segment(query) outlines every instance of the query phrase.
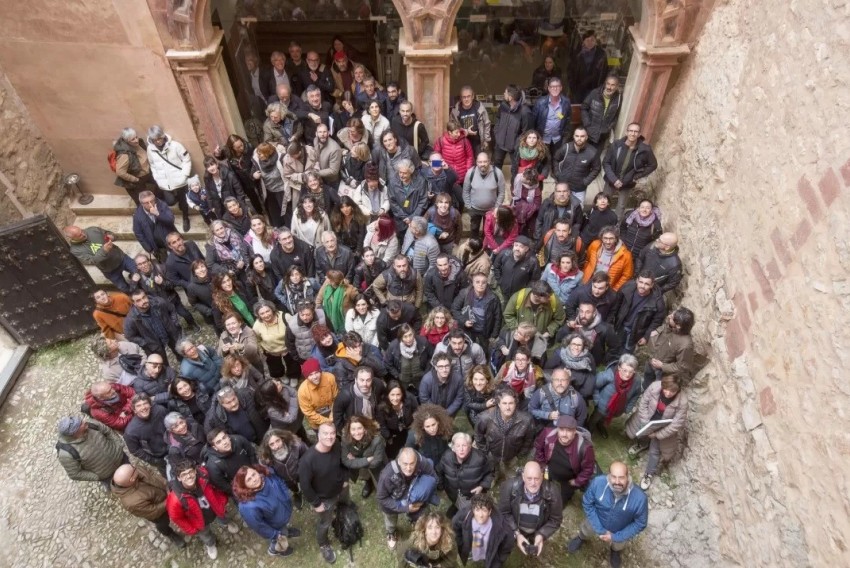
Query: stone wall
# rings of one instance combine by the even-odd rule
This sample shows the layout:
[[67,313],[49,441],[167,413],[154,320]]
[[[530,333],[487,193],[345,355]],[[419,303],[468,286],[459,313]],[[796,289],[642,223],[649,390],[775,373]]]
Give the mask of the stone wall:
[[[44,213],[53,219],[60,227],[70,221],[71,215],[66,191],[62,185],[63,173],[53,152],[32,120],[27,110],[1,68],[0,69],[0,151],[0,170],[15,189],[15,196],[24,210],[33,213]],[[0,181],[0,226],[22,219],[24,216],[7,193],[7,187]]]
[[691,386],[690,432],[685,458],[674,470],[675,510],[661,512],[648,532],[661,566],[819,566],[847,564],[850,529],[850,485],[847,474],[850,438],[846,425],[850,396],[846,375],[850,356],[850,225],[846,221],[850,207],[850,139],[846,134],[850,69],[846,56],[850,41],[850,8],[846,2],[806,0],[765,5],[745,0],[718,3],[692,56],[684,63],[655,137],[659,164],[659,198],[668,225],[680,233],[687,274],[684,302],[699,317],[694,337],[711,362]]

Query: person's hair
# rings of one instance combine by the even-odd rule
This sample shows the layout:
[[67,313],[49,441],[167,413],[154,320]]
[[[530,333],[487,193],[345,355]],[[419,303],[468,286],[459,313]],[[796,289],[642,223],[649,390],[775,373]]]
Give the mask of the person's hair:
[[300,320],[300,315],[302,311],[309,310],[314,319],[316,314],[316,308],[314,303],[308,300],[303,300],[295,306],[295,314]]
[[219,162],[215,157],[211,156],[205,156],[203,162],[204,167],[205,171],[209,166],[219,164]]
[[473,440],[472,436],[466,432],[455,432],[451,438],[451,446],[453,447],[456,442],[461,439],[465,440],[470,444],[472,444]]
[[109,357],[110,353],[110,349],[108,344],[106,338],[100,335],[95,337],[90,344],[90,348],[94,355],[101,359],[105,360]]
[[258,450],[258,458],[264,463],[269,464],[273,463],[273,453],[269,446],[269,441],[271,437],[276,437],[280,438],[286,447],[291,448],[299,443],[300,439],[293,433],[286,430],[274,428],[270,428],[263,437]]
[[359,415],[352,415],[345,424],[342,434],[342,440],[347,444],[351,445],[357,442],[351,437],[350,428],[352,424],[357,423],[361,424],[365,431],[363,440],[358,443],[368,446],[371,442],[380,433],[380,427],[376,421],[367,417]]
[[320,93],[320,89],[317,85],[313,84],[310,84],[312,85],[307,86],[305,90],[306,95],[309,96],[311,93],[319,91]]
[[334,336],[333,334],[328,326],[320,323],[316,323],[311,326],[310,330],[313,338],[316,343],[319,343],[322,339],[328,335]]
[[195,470],[196,466],[195,462],[187,458],[175,460],[175,461],[172,465],[172,472],[177,479],[184,471]]
[[467,372],[464,383],[466,390],[474,390],[473,381],[473,376],[476,374],[483,374],[487,380],[487,385],[485,386],[484,393],[487,394],[494,392],[496,384],[494,384],[493,377],[487,365],[475,365]]
[[447,202],[451,207],[452,203],[452,198],[450,194],[446,192],[441,192],[436,195],[434,199],[434,203]]
[[511,84],[506,87],[506,94],[514,101],[518,101],[520,97],[521,92],[517,85]]
[[590,281],[591,284],[596,283],[604,283],[610,285],[610,278],[609,274],[601,270],[594,273],[591,278]]
[[245,482],[248,469],[253,469],[265,477],[269,475],[270,471],[268,467],[258,464],[253,464],[249,466],[244,465],[239,468],[234,476],[232,483],[232,490],[234,498],[241,503],[247,502],[253,500],[255,495],[262,489],[262,486],[255,489],[248,488]]
[[470,501],[471,511],[475,511],[477,509],[484,509],[491,513],[495,508],[495,504],[492,497],[488,494],[482,492],[471,496]]
[[577,256],[575,252],[571,250],[560,253],[556,259],[556,264],[559,268],[562,258],[568,258],[572,261],[572,266],[575,270],[579,268]]
[[275,244],[275,240],[274,231],[270,226],[268,221],[264,215],[260,214],[255,214],[250,217],[250,221],[257,220],[263,222],[264,226],[263,234],[258,236],[263,244],[267,247],[271,247]]
[[417,445],[421,445],[425,438],[424,422],[432,418],[438,422],[438,435],[446,440],[450,439],[453,433],[453,420],[445,408],[435,404],[426,403],[419,406],[413,415],[413,421],[411,427],[414,433],[415,440]]
[[179,355],[184,356],[187,345],[197,346],[197,344],[191,339],[187,337],[182,337],[176,341],[175,350]]
[[434,318],[437,313],[441,313],[445,316],[447,328],[451,330],[457,325],[449,309],[443,306],[438,306],[430,311],[424,320],[423,327],[427,332],[435,329]]
[[150,404],[152,403],[149,395],[145,393],[138,393],[133,396],[131,400],[131,408],[135,408],[136,404],[140,402],[146,402]]
[[472,254],[477,254],[482,251],[483,247],[483,243],[481,239],[476,237],[472,237],[467,240],[466,245],[467,250]]
[[353,144],[350,153],[351,157],[355,158],[360,161],[366,163],[370,163],[371,159],[371,152],[368,145],[364,141],[360,141]]
[[425,551],[430,548],[427,542],[426,533],[427,527],[430,523],[435,522],[441,527],[441,536],[435,548],[444,555],[449,553],[454,549],[455,543],[455,537],[448,518],[444,515],[436,511],[431,511],[421,516],[416,522],[413,529],[411,539],[412,547],[417,550],[421,551]]
[[267,142],[263,142],[258,145],[256,149],[257,154],[262,160],[266,160],[270,158],[276,151],[275,147],[271,144]]
[[268,419],[269,409],[273,408],[279,411],[282,416],[288,413],[290,406],[289,402],[281,394],[278,389],[276,380],[265,380],[257,389],[254,394],[254,400],[257,408],[263,417]]
[[342,336],[341,341],[345,347],[350,348],[355,348],[363,344],[363,340],[361,335],[355,331],[348,331]]
[[[370,110],[373,105],[377,107],[379,111],[379,115],[383,117],[383,109],[381,104],[379,100],[370,100],[366,108],[366,114],[370,114],[371,116]],[[364,79],[364,83],[366,82]]]
[[[301,222],[305,222],[309,219],[312,219],[318,223],[321,223],[324,212],[322,207],[317,202],[315,198],[308,194],[301,197],[296,210],[296,214]],[[304,205],[308,202],[313,203],[313,210],[309,215],[306,211]]]
[[408,333],[412,333],[416,334],[415,330],[411,325],[407,323],[403,323],[403,324],[399,326],[397,332],[396,337],[400,342],[404,336]]
[[[326,274],[326,280],[330,282],[333,286],[339,286],[344,281],[345,277],[344,273],[342,271],[334,269],[329,269]],[[328,309],[326,305],[325,309]]]
[[142,296],[147,296],[147,292],[143,289],[139,288],[131,292],[130,297],[132,299],[138,298]]
[[377,219],[377,236],[379,242],[384,242],[396,237],[395,226],[394,222],[388,215],[384,214]]
[[445,361],[451,363],[451,358],[447,352],[439,352],[433,356],[432,362],[435,366],[438,363]]
[[613,234],[618,240],[620,235],[618,227],[611,225],[607,225],[609,226],[602,227],[598,233],[599,239],[602,239],[603,235],[608,234]]
[[230,379],[233,379],[241,377],[241,375],[238,377],[232,374],[232,368],[237,362],[242,365],[243,373],[247,371],[250,366],[250,362],[246,358],[241,355],[235,354],[230,354],[223,358],[221,369],[221,377],[223,382],[229,383]]
[[231,134],[227,139],[226,144],[227,152],[228,156],[232,157],[235,155],[234,146],[237,142],[241,142],[243,146],[243,152],[247,153],[250,145],[245,139],[240,136],[236,134]]
[[398,144],[398,138],[395,133],[390,130],[386,130],[381,134],[380,141],[382,148],[384,143],[388,136],[391,136]]
[[270,115],[275,112],[279,114],[282,121],[286,117],[288,112],[286,105],[280,102],[274,102],[269,104],[268,104],[265,111],[265,115],[270,119]]
[[680,307],[673,312],[672,316],[674,321],[680,328],[678,332],[679,334],[686,335],[690,334],[695,322],[694,313],[689,309],[684,307]]
[[212,296],[213,304],[223,313],[228,312],[233,310],[233,306],[230,300],[230,295],[222,289],[222,284],[225,278],[229,278],[232,283],[232,294],[242,297],[237,287],[238,286],[236,278],[227,273],[214,275],[212,279]]
[[[304,173],[305,184],[312,180],[317,180],[320,182],[320,186],[324,184],[321,176],[319,175],[317,171],[311,170]],[[308,187],[308,191],[310,191],[309,189]]]
[[654,285],[655,281],[655,277],[654,273],[650,270],[646,269],[643,269],[637,274],[635,279],[649,279]]
[[366,129],[362,121],[359,117],[353,117],[348,120],[346,127],[356,132],[362,136],[366,136]]
[[563,339],[562,343],[564,347],[568,347],[571,342],[576,339],[580,339],[582,342],[585,350],[589,349],[590,345],[588,339],[581,334],[577,332],[573,332],[568,335]]
[[284,285],[288,285],[291,281],[291,276],[297,271],[302,277],[302,284],[306,281],[305,277],[304,270],[301,266],[294,264],[287,268],[283,279]]
[[286,152],[289,157],[294,158],[302,154],[304,150],[303,146],[300,141],[295,140],[295,141],[290,142],[286,149]]
[[681,391],[681,385],[678,379],[675,375],[666,375],[661,378],[661,389],[673,391],[677,393]]
[[456,339],[460,338],[466,340],[466,335],[463,330],[457,329],[455,329],[450,331],[446,336],[450,339]]
[[177,391],[177,387],[178,383],[184,382],[189,385],[193,393],[197,394],[199,388],[197,383],[193,380],[178,376],[168,387],[168,392],[171,397],[177,399],[182,399],[181,398]]
[[415,170],[415,168],[412,161],[406,158],[402,158],[395,165],[395,169],[397,172],[403,169],[409,171]]
[[152,141],[162,137],[166,136],[164,131],[162,127],[158,125],[153,125],[148,129],[147,136],[148,140]]
[[530,293],[539,296],[544,296],[549,297],[552,293],[552,289],[548,282],[541,280],[536,280],[531,283],[530,289]]
[[[206,267],[206,264],[204,260],[199,259],[194,261],[193,261],[190,266],[191,271],[194,276],[196,269],[202,266]],[[209,273],[208,271],[208,275],[209,277]]]
[[632,368],[637,372],[638,366],[638,360],[633,354],[625,353],[619,357],[618,364],[619,365],[627,366]]
[[517,326],[516,331],[521,331],[526,334],[527,334],[533,339],[536,335],[538,331],[535,324],[529,321],[522,321]]
[[335,233],[340,234],[345,231],[345,219],[341,212],[342,206],[349,206],[352,211],[351,223],[364,228],[368,222],[367,218],[362,212],[359,207],[350,196],[345,195],[340,197],[339,205],[332,209],[330,217],[332,228]]
[[409,229],[415,229],[415,233],[421,236],[427,235],[428,222],[424,217],[420,216],[414,216],[409,219]]
[[596,207],[597,205],[599,200],[603,198],[609,201],[610,204],[610,197],[606,194],[603,192],[598,192],[594,197],[593,202],[593,206]]
[[522,355],[526,357],[530,362],[532,358],[531,350],[528,347],[520,345],[515,352],[514,358],[516,358],[516,355]]
[[528,136],[534,133],[537,137],[537,143],[533,148],[537,150],[537,157],[538,163],[544,161],[548,154],[548,149],[543,140],[543,136],[534,129],[529,129],[521,134],[518,140],[517,153],[520,148],[530,148],[526,142]]
[[522,171],[521,178],[523,185],[536,187],[540,185],[540,183],[537,178],[539,174],[535,167],[530,167]]
[[499,205],[495,214],[495,220],[497,229],[503,234],[507,234],[511,232],[516,224],[516,218],[512,208],[505,205]]
[[456,119],[452,118],[451,118],[447,121],[446,126],[446,131],[449,132],[453,132],[461,129],[461,125],[460,124]]
[[252,309],[252,313],[259,319],[259,312],[262,308],[266,307],[271,309],[273,313],[277,314],[277,308],[273,302],[264,299],[262,299],[257,301],[254,305]]
[[120,138],[125,141],[128,141],[133,138],[137,136],[136,130],[130,127],[127,127],[121,130]]

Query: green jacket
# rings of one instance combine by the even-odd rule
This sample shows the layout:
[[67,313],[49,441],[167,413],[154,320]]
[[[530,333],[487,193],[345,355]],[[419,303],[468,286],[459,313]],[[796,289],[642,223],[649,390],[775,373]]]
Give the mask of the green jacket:
[[71,445],[79,455],[79,460],[62,448],[57,451],[58,460],[65,469],[70,479],[81,481],[98,481],[111,478],[117,468],[124,462],[124,444],[122,438],[106,426],[89,422],[89,432],[82,438],[74,438],[59,435],[59,443]]
[[83,264],[95,266],[102,271],[109,272],[119,268],[122,264],[124,253],[117,245],[113,245],[110,251],[106,252],[103,248],[107,234],[114,240],[114,235],[98,227],[89,227],[83,230],[88,240],[81,243],[70,243],[70,249],[73,255],[79,259]]
[[556,333],[565,322],[566,318],[564,307],[555,294],[551,294],[549,304],[541,306],[536,310],[532,308],[530,301],[530,288],[525,288],[513,294],[507,302],[504,312],[505,328],[514,330],[521,322],[530,322],[534,324],[540,334],[548,332],[550,337],[554,337]]

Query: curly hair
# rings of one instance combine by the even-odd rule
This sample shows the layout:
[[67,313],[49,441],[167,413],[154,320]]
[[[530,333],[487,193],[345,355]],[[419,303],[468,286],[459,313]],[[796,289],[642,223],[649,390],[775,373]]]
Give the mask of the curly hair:
[[487,384],[484,391],[485,394],[490,394],[494,391],[496,386],[491,373],[487,365],[474,365],[467,373],[465,378],[464,385],[467,390],[474,390],[473,381],[474,374],[483,374],[487,380]]
[[448,518],[440,513],[435,511],[431,511],[421,516],[417,521],[413,529],[411,539],[411,543],[414,548],[423,552],[431,548],[427,543],[426,534],[426,529],[430,523],[435,522],[440,526],[441,532],[440,538],[436,546],[436,550],[443,554],[448,554],[453,550],[455,543],[455,537]]
[[427,332],[435,329],[434,316],[437,313],[441,313],[445,316],[448,329],[451,330],[456,327],[456,323],[452,315],[450,310],[443,306],[438,306],[430,311],[426,317],[422,328]]
[[273,453],[269,446],[269,442],[272,437],[278,437],[290,450],[299,444],[300,439],[293,433],[287,430],[274,428],[270,428],[263,437],[258,450],[258,456],[261,462],[265,464],[272,464],[274,459]]
[[221,368],[221,379],[226,382],[232,379],[237,379],[241,377],[241,373],[238,377],[232,374],[232,370],[235,363],[239,362],[242,366],[242,371],[243,373],[249,368],[250,364],[247,359],[240,355],[236,354],[228,354],[224,359]]
[[[368,446],[374,438],[379,432],[379,426],[376,421],[367,417],[359,415],[352,415],[345,424],[342,434],[342,440],[349,445],[364,445]],[[358,423],[363,426],[365,432],[364,437],[360,442],[356,441],[351,437],[350,428],[353,423]]]
[[241,466],[235,474],[232,484],[232,488],[233,494],[236,500],[241,503],[247,502],[253,500],[255,495],[262,487],[255,489],[251,489],[246,486],[245,481],[248,469],[253,469],[265,477],[271,473],[268,467],[258,464],[254,464],[250,466]]
[[420,406],[413,414],[413,422],[411,428],[414,433],[416,443],[421,444],[425,438],[424,422],[432,418],[438,422],[438,435],[449,441],[453,433],[453,420],[444,407],[433,404],[427,403]]
[[548,155],[548,149],[546,145],[543,141],[543,137],[535,129],[530,129],[521,134],[518,140],[517,151],[522,147],[529,147],[526,142],[528,136],[533,133],[537,135],[537,143],[534,147],[538,153],[538,160],[543,161]]
[[[237,288],[237,283],[235,278],[229,274],[217,274],[212,277],[212,300],[216,308],[224,314],[233,310],[233,306],[230,301],[230,295],[239,295]],[[229,293],[223,290],[222,286],[224,279],[230,279],[232,286],[232,292]]]

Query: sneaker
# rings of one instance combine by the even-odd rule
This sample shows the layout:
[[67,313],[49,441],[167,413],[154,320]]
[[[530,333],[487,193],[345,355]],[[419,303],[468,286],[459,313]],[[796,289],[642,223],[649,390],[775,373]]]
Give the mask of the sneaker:
[[216,545],[207,545],[209,546],[205,546],[206,552],[208,556],[211,560],[216,560],[218,555],[218,553]]
[[611,550],[609,554],[609,564],[611,568],[620,568],[622,564],[621,556],[621,552],[617,551]]
[[639,443],[635,443],[629,447],[628,452],[628,457],[635,458],[648,449],[649,445],[644,445]]
[[285,557],[291,555],[294,551],[294,547],[290,546],[285,550],[282,551],[278,550],[275,542],[271,542],[267,550],[267,553],[272,556]]
[[645,491],[651,487],[653,480],[653,475],[649,474],[645,474],[642,478],[640,482],[640,488]]
[[327,563],[332,564],[336,561],[336,553],[330,545],[324,545],[320,547],[321,554],[323,558]]
[[231,521],[227,523],[226,527],[228,531],[232,534],[235,534],[239,532],[239,527],[235,522]]
[[300,529],[299,529],[295,527],[287,527],[287,537],[289,538],[293,538],[300,537],[302,533],[301,533]]
[[581,548],[584,543],[584,541],[580,536],[576,536],[568,543],[567,548],[568,553],[573,554],[577,552]]
[[186,542],[182,535],[174,532],[168,536],[169,539],[177,548],[182,549],[186,547]]
[[374,484],[371,478],[368,478],[365,482],[361,492],[361,497],[366,500],[373,492],[375,488]]
[[389,532],[391,533],[387,533],[387,544],[389,549],[391,550],[395,550],[397,543],[397,534],[394,532]]

